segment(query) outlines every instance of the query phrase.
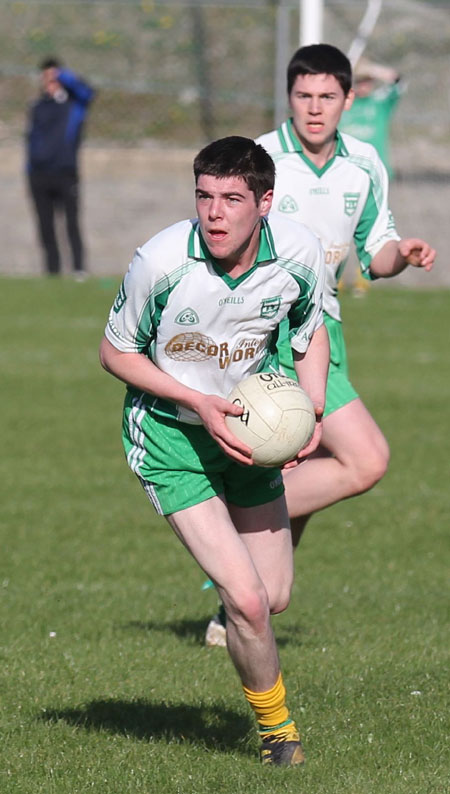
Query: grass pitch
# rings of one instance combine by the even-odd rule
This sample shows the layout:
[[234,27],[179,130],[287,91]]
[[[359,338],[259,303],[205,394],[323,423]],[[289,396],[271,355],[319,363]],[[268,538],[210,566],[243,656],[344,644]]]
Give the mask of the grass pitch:
[[375,287],[360,301],[344,294],[343,307],[353,381],[391,442],[392,460],[388,476],[370,493],[321,512],[311,523],[296,557],[296,584],[290,609],[274,620],[291,710],[301,728],[308,760],[305,769],[269,770],[259,767],[254,726],[226,652],[202,647],[205,624],[216,606],[213,592],[201,593],[204,577],[163,521],[155,516],[124,460],[120,443],[120,420],[123,386],[100,370],[96,351],[117,285],[115,281],[24,280],[2,279],[2,390],[0,486],[2,493],[1,528],[1,707],[0,790],[5,794],[74,794],[78,792],[174,794],[307,792],[311,794],[443,794],[448,791],[448,516],[450,511],[448,482],[450,377],[447,334],[449,292],[417,292]]

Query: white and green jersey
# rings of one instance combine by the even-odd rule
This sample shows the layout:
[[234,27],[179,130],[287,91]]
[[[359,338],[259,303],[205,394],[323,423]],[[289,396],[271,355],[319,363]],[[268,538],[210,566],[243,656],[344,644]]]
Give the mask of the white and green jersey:
[[337,285],[347,260],[352,239],[354,240],[363,275],[371,279],[369,268],[372,259],[388,240],[399,240],[393,218],[388,208],[388,179],[386,171],[373,146],[348,135],[337,133],[336,150],[334,157],[320,170],[305,155],[293,128],[292,120],[287,120],[276,130],[260,136],[257,140],[271,155],[276,165],[276,180],[272,213],[281,213],[308,226],[320,239],[325,252],[326,274],[326,283],[324,295],[324,310],[332,317],[340,321],[340,309],[337,297]]
[[[269,223],[262,219],[258,254],[252,268],[238,278],[232,278],[212,259],[202,237],[197,221],[182,221],[162,231],[137,250],[110,313],[105,335],[119,351],[145,354],[162,370],[187,386],[205,393],[226,397],[240,380],[255,372],[269,369],[277,363],[278,324],[286,317],[289,321],[291,345],[299,353],[306,351],[312,334],[322,323],[322,300],[325,272],[323,253],[319,240],[309,229],[285,218],[276,215]],[[192,423],[200,423],[199,416],[185,408],[128,387],[141,398],[147,409],[160,415]]]

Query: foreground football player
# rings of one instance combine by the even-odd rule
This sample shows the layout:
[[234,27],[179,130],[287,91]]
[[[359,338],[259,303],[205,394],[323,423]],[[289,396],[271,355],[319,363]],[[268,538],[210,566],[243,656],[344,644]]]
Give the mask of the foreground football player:
[[315,406],[317,424],[312,441],[301,454],[306,456],[319,445],[329,356],[328,337],[322,320],[323,254],[317,238],[305,228],[285,218],[266,219],[273,199],[274,162],[263,148],[247,138],[229,136],[205,147],[194,160],[197,220],[184,220],[161,232],[137,250],[110,313],[100,354],[103,367],[127,384],[123,418],[123,441],[128,461],[157,512],[165,516],[177,536],[214,583],[227,612],[227,647],[259,726],[262,764],[297,765],[304,761],[298,730],[286,706],[285,691],[269,615],[283,611],[289,603],[293,572],[292,541],[280,470],[255,467],[249,448],[237,440],[226,427],[224,416],[243,412],[226,399],[233,386],[253,372],[273,369],[279,323],[288,316],[296,375]]

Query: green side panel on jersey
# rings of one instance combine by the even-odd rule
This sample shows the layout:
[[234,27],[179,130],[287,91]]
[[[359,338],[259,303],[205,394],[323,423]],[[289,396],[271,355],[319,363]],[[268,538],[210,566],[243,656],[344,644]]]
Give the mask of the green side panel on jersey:
[[279,327],[278,350],[279,366],[281,371],[286,375],[292,378],[297,379],[297,378],[293,362],[293,354],[289,338],[289,322],[287,317],[282,320],[282,321]]
[[279,261],[280,267],[287,270],[297,282],[299,286],[299,297],[288,313],[289,323],[289,338],[291,339],[295,336],[297,331],[304,323],[308,321],[310,315],[315,308],[311,301],[311,294],[313,293],[317,279],[315,272],[310,268],[303,264],[289,260],[285,262]]
[[[324,416],[327,416],[343,407],[359,396],[349,379],[346,349],[342,329],[342,324],[338,321],[324,313],[324,323],[328,333],[330,342],[330,361],[326,392],[326,402]],[[297,380],[293,357],[293,353],[289,340],[289,331],[287,323],[284,319],[280,329],[279,347],[280,370],[289,377]]]
[[258,367],[257,372],[267,372],[271,371],[280,372],[280,367],[278,346],[279,342],[279,334],[280,326],[277,326],[271,337],[263,358]]
[[356,155],[349,155],[349,161],[366,172],[369,176],[370,180],[370,187],[366,203],[354,234],[354,239],[363,275],[366,279],[373,280],[376,278],[370,272],[369,268],[372,257],[365,248],[365,244],[376,221],[383,199],[383,189],[382,182],[379,171],[368,157],[364,157]]
[[148,349],[149,343],[153,340],[160,322],[162,312],[167,304],[168,299],[171,292],[185,275],[195,268],[199,263],[195,260],[191,260],[182,265],[171,273],[167,274],[156,283],[146,302],[143,307],[139,320],[135,336],[135,341],[139,350],[143,351]]
[[135,340],[140,351],[147,349],[152,340],[154,340],[156,331],[162,311],[166,304],[170,293],[170,289],[166,289],[158,295],[152,293],[145,304],[141,313],[136,331]]
[[379,170],[375,167],[373,161],[367,157],[353,154],[349,156],[349,162],[352,163],[364,171],[369,175],[371,186],[376,204],[378,208],[382,205],[383,195],[383,188]]
[[354,234],[354,239],[358,257],[361,264],[362,272],[365,278],[372,280],[374,279],[370,272],[370,265],[372,258],[371,254],[365,249],[365,244],[378,217],[378,209],[371,183],[371,187],[362,213]]
[[[308,321],[311,314],[314,308],[310,301],[310,296],[306,292],[303,296],[301,301],[296,303],[295,307],[292,307],[288,313],[289,331],[289,340],[291,340],[298,335],[298,331],[304,323]],[[303,334],[303,341],[307,341],[308,338],[305,331]]]

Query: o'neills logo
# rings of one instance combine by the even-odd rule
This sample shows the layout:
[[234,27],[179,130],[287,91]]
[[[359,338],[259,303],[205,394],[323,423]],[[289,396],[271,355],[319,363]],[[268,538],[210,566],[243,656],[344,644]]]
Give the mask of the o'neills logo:
[[227,342],[216,343],[213,339],[197,332],[187,332],[174,336],[165,347],[165,353],[169,358],[180,361],[190,361],[197,362],[212,358],[217,358],[220,369],[224,369],[232,363],[244,360],[253,359],[262,346],[261,341],[250,339],[240,339],[231,352]]

